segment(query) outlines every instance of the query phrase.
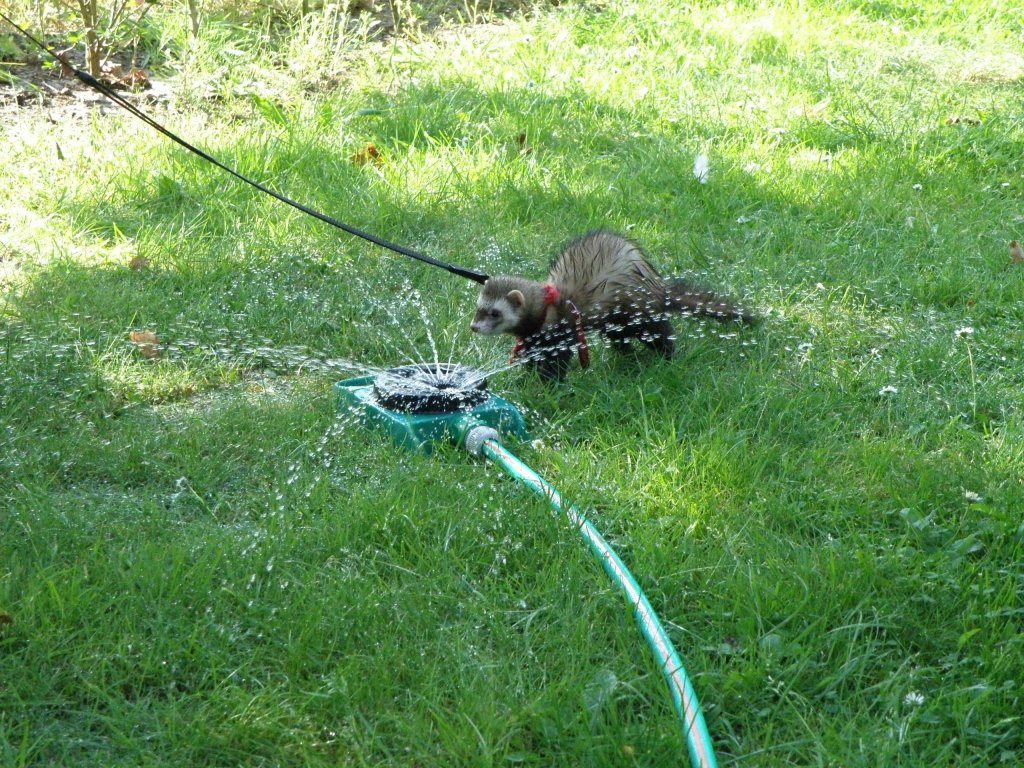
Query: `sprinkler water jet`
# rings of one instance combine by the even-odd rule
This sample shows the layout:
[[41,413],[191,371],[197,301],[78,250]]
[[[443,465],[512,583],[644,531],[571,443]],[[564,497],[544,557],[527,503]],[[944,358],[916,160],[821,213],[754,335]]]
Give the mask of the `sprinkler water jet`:
[[679,717],[692,768],[717,768],[716,760],[699,701],[674,646],[639,584],[621,559],[586,516],[563,498],[554,487],[508,450],[501,440],[504,434],[520,439],[528,438],[524,418],[513,404],[487,391],[485,375],[457,364],[428,363],[389,369],[381,373],[337,382],[334,387],[344,407],[360,415],[367,425],[386,430],[399,445],[429,453],[434,442],[445,441],[465,448],[471,455],[489,458],[511,476],[547,500],[553,511],[561,513],[578,532],[609,576],[628,599],[640,630],[657,659]]
[[416,364],[389,369],[375,377],[373,383],[374,402],[385,409],[417,414],[459,412],[486,402],[490,397],[486,389],[486,378],[470,368],[453,364]]

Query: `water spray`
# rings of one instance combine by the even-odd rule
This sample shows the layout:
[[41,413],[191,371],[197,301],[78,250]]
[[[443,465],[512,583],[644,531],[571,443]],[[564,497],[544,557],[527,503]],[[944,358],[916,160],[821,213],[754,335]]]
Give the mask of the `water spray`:
[[[433,444],[444,441],[464,447],[471,455],[487,457],[514,478],[544,498],[574,526],[632,605],[635,619],[659,663],[681,722],[693,768],[717,768],[711,742],[696,694],[672,642],[635,578],[593,524],[573,505],[564,501],[558,491],[505,447],[501,436],[510,434],[522,440],[528,437],[523,417],[513,404],[487,391],[485,375],[467,367],[451,364],[420,364],[390,369],[374,376],[359,377],[338,382],[334,387],[346,407],[360,414],[366,423],[388,432],[400,446],[429,453]],[[68,62],[0,11],[0,18],[48,55],[66,66],[78,80],[100,93],[177,144],[256,189],[308,215],[379,246],[483,285],[489,276],[480,271],[441,261],[354,227],[293,200],[245,176],[171,132],[109,86]]]
[[554,487],[516,456],[502,442],[503,435],[528,439],[524,418],[513,404],[487,391],[485,375],[461,365],[427,363],[390,369],[376,375],[338,381],[334,386],[343,407],[359,415],[367,425],[386,431],[401,447],[428,452],[436,442],[447,442],[464,448],[472,455],[492,460],[513,478],[547,500],[554,512],[561,513],[578,532],[631,605],[636,622],[658,662],[680,720],[692,768],[717,768],[713,747],[697,696],[680,658],[655,611],[631,572],[589,519],[572,504],[565,501]]

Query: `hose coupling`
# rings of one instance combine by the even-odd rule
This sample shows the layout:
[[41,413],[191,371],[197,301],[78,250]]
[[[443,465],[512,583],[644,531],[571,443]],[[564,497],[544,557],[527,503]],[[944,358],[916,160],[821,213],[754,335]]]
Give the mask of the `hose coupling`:
[[469,428],[464,437],[463,444],[467,451],[472,455],[478,457],[482,455],[484,443],[489,440],[500,441],[500,436],[498,431],[492,427],[481,425],[476,425]]

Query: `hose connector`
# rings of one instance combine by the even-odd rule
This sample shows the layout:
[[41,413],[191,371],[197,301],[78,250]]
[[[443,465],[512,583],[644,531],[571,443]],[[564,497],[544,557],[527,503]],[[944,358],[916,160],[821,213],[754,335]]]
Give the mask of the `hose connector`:
[[483,453],[483,446],[486,441],[491,440],[500,441],[500,436],[498,431],[491,427],[477,424],[469,428],[466,432],[462,443],[466,450],[473,456],[480,457]]

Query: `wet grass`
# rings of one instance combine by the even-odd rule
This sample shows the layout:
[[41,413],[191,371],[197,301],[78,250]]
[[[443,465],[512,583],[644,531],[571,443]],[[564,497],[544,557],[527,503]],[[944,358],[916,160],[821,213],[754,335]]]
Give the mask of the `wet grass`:
[[[660,267],[745,296],[765,317],[758,328],[738,331],[680,322],[679,356],[668,362],[596,349],[591,367],[550,388],[519,370],[495,376],[491,387],[523,405],[537,441],[517,451],[592,516],[636,574],[671,633],[695,682],[722,765],[1014,765],[1022,761],[1023,577],[1022,265],[1008,266],[1008,240],[1024,236],[1024,63],[1019,16],[1005,3],[740,3],[722,6],[614,2],[597,7],[570,3],[488,26],[453,27],[377,45],[318,16],[271,42],[258,30],[215,23],[180,69],[173,101],[151,107],[167,124],[242,170],[350,223],[473,267],[540,274],[559,243],[594,225],[629,231]],[[404,453],[335,410],[330,384],[364,369],[442,354],[479,367],[500,366],[509,345],[470,337],[471,285],[352,240],[244,187],[124,116],[57,115],[36,107],[4,115],[0,210],[0,765],[671,765],[686,759],[670,702],[627,608],[580,543],[539,501],[489,467],[448,449],[427,457]],[[183,19],[156,16],[173,50],[186,50]],[[150,358],[128,338],[132,329],[156,332],[162,354]],[[707,185],[690,173],[698,151],[711,159]],[[350,159],[372,141],[383,154],[379,165]]]

